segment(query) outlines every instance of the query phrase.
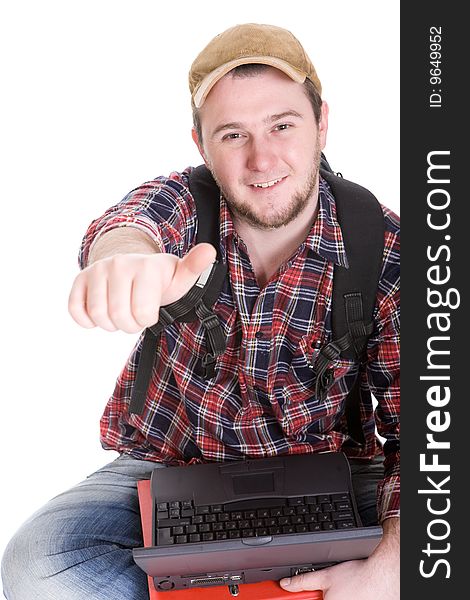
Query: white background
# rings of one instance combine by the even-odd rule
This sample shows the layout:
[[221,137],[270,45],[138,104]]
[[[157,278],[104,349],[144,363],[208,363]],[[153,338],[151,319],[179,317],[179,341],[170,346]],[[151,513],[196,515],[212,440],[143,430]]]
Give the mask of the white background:
[[258,0],[174,2],[143,0],[17,1],[0,4],[1,107],[0,111],[1,301],[1,465],[0,555],[13,532],[35,509],[116,456],[100,448],[98,421],[117,376],[137,336],[80,329],[67,314],[67,297],[77,269],[77,250],[88,223],[142,182],[201,161],[190,137],[191,119],[187,74],[192,60],[213,36],[234,24],[246,22],[270,23],[289,29],[299,38],[316,67],[323,86],[323,96],[330,106],[330,127],[326,154],[333,168],[373,191],[380,201],[399,213],[399,2],[320,0]]

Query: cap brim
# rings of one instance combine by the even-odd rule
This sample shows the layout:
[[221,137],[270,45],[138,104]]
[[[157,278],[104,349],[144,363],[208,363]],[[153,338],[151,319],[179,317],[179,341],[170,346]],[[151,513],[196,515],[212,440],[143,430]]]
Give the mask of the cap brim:
[[307,74],[294,68],[287,62],[275,57],[259,56],[249,56],[236,59],[222,65],[207,75],[202,81],[193,96],[193,101],[196,108],[200,108],[214,85],[225,75],[233,69],[238,66],[246,64],[264,64],[279,69],[287,75],[294,81],[301,84],[305,82]]

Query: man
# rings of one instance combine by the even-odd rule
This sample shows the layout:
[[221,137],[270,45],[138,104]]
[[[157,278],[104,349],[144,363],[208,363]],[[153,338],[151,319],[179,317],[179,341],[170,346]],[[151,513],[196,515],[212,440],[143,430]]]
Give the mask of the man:
[[[190,78],[194,123],[193,138],[220,188],[220,250],[230,272],[214,308],[227,337],[227,350],[218,358],[216,376],[207,380],[198,372],[205,341],[199,322],[173,324],[161,337],[142,415],[128,411],[142,344],[140,340],[121,374],[101,421],[102,446],[119,451],[122,456],[48,504],[28,521],[11,541],[4,558],[3,573],[7,598],[125,599],[146,597],[146,576],[132,561],[131,548],[141,544],[136,484],[159,465],[229,460],[289,453],[348,450],[363,524],[382,523],[385,535],[368,560],[352,561],[280,582],[289,591],[323,589],[325,600],[346,599],[398,598],[399,463],[398,314],[398,221],[385,206],[385,251],[374,316],[375,328],[367,347],[367,363],[360,376],[377,398],[376,422],[380,434],[390,442],[384,465],[375,435],[372,407],[362,406],[365,445],[351,446],[341,417],[355,362],[339,359],[326,400],[315,397],[313,375],[309,365],[315,351],[331,332],[331,301],[333,264],[348,265],[331,189],[319,175],[320,155],[327,141],[328,107],[321,99],[321,85],[311,61],[291,33],[276,27],[249,24],[233,27],[211,41],[191,65]],[[81,270],[70,293],[69,312],[80,325],[135,333],[157,322],[160,308],[181,298],[217,256],[210,244],[195,245],[196,215],[186,171],[143,184],[89,226],[80,251]]]

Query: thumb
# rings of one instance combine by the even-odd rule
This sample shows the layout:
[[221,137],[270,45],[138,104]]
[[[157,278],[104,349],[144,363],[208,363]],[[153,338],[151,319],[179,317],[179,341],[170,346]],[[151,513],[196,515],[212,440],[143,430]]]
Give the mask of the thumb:
[[[281,579],[279,583],[282,588],[290,592],[297,592],[305,590],[323,590],[327,587],[326,582],[326,575],[324,570],[321,571],[304,573],[290,578]],[[322,598],[321,592],[318,594],[318,600]]]
[[162,297],[162,305],[169,304],[182,297],[196,282],[199,276],[213,263],[216,258],[216,251],[214,247],[207,243],[201,243],[192,248],[183,258],[177,260],[175,269],[169,286]]
[[212,264],[216,259],[216,250],[210,243],[200,243],[193,247],[178,263],[175,275],[177,277],[185,277],[183,278],[198,276]]

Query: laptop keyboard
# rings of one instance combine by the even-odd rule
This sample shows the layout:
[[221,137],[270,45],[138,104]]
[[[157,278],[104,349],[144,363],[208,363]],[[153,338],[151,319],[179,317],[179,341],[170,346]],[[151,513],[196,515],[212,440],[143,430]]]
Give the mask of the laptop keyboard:
[[340,493],[327,495],[263,499],[205,506],[195,506],[192,500],[176,501],[156,504],[156,545],[164,545],[196,543],[254,537],[319,532],[358,527],[349,493]]

